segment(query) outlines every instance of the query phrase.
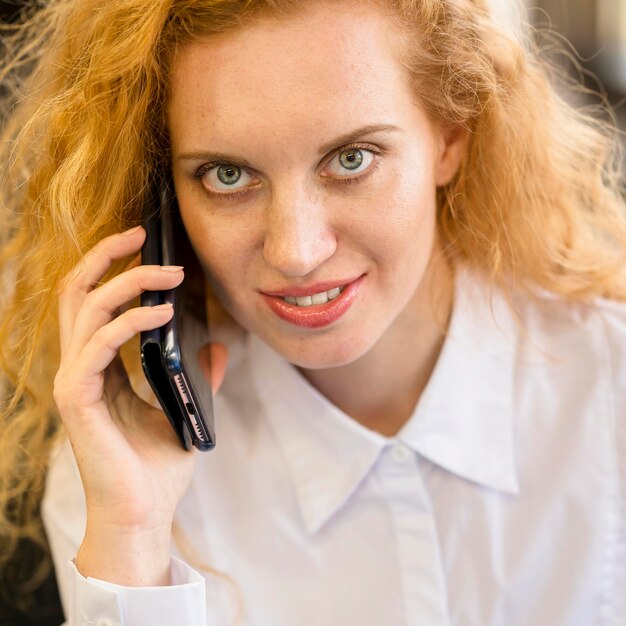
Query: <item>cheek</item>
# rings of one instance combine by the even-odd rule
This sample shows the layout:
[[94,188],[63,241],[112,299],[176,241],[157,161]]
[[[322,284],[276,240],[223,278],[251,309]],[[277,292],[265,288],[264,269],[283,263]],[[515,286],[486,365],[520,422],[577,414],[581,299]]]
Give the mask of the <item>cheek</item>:
[[436,220],[436,188],[430,174],[422,176],[403,173],[388,187],[395,192],[381,195],[381,200],[375,208],[376,218],[363,224],[371,240],[381,255],[399,265],[410,262],[414,268],[417,259],[429,254],[434,236]]
[[[217,296],[228,309],[233,296],[233,287],[242,284],[248,274],[248,263],[254,245],[250,237],[251,233],[241,226],[243,220],[228,221],[220,219],[203,212],[180,210],[195,253],[199,260],[206,278]],[[237,227],[233,227],[236,221]]]

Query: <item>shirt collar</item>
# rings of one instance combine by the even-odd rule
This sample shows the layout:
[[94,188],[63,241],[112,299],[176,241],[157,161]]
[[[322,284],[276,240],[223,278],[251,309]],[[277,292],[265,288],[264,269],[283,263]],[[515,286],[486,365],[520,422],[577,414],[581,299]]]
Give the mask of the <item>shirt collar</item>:
[[306,528],[312,534],[318,531],[353,493],[374,464],[387,439],[383,436],[367,429],[341,411],[321,394],[290,364],[255,336],[250,333],[248,343],[253,381],[269,422],[285,457]]
[[344,504],[369,472],[384,447],[399,439],[434,463],[464,478],[494,489],[514,494],[519,492],[513,445],[513,369],[518,332],[509,308],[498,291],[490,298],[487,285],[462,266],[457,266],[454,305],[447,337],[430,380],[412,416],[397,436],[391,439],[363,427],[327,400],[289,363],[254,335],[248,336],[248,348],[253,381],[269,422],[285,457],[305,526],[310,534],[317,532]]
[[515,459],[513,409],[515,368],[519,331],[514,315],[503,294],[465,266],[459,265],[456,269],[454,306],[446,338],[434,370],[411,418],[397,436],[420,454],[436,464],[464,478],[490,488],[512,494],[520,493]]

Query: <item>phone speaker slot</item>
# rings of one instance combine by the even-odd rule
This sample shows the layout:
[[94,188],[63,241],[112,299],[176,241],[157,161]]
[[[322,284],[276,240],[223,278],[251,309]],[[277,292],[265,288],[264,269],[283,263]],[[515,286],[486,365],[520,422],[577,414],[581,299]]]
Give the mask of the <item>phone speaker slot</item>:
[[182,374],[183,373],[173,376],[179,395],[186,410],[190,421],[197,436],[202,442],[207,442],[207,438],[204,433],[196,417],[196,410],[191,397],[188,391],[187,385]]

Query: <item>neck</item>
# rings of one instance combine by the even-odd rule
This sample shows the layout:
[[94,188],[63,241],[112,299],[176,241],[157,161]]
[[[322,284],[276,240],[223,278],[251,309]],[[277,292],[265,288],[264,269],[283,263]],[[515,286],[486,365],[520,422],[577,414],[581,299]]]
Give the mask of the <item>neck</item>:
[[366,427],[387,436],[395,436],[410,417],[432,373],[442,347],[453,304],[453,269],[442,254],[434,254],[424,276],[413,297],[381,338],[365,355],[347,365],[325,370],[301,370],[302,375],[325,396],[345,413]]

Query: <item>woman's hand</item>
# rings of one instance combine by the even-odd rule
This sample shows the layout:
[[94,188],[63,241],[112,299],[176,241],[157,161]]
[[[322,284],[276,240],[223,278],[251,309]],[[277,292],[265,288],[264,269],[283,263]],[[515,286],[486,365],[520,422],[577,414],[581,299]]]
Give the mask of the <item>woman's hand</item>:
[[[133,586],[168,584],[171,526],[176,506],[189,484],[193,469],[195,453],[183,450],[164,413],[148,404],[134,393],[118,352],[121,346],[139,332],[160,327],[172,317],[174,311],[169,306],[124,308],[144,290],[165,290],[179,286],[184,276],[181,268],[136,265],[103,284],[99,284],[114,260],[137,254],[145,239],[145,230],[140,229],[106,237],[92,248],[65,281],[59,296],[59,313],[61,348],[61,364],[55,379],[54,396],[76,458],[86,496],[87,508],[87,527],[85,537],[76,559],[76,565],[83,575]],[[219,386],[225,368],[226,354],[223,346],[211,346],[214,391]]]

